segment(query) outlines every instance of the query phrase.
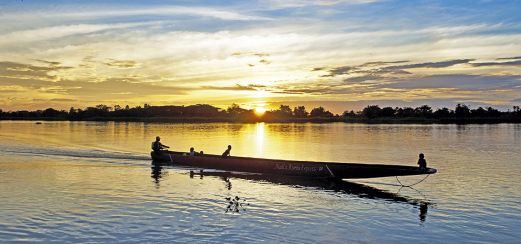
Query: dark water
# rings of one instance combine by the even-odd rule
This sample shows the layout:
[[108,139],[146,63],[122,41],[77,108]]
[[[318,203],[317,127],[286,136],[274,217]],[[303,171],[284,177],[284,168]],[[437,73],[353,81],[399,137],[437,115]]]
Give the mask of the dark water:
[[[44,122],[38,125],[33,122],[0,121],[0,241],[119,242],[191,241],[202,242],[281,242],[306,243],[327,242],[340,243],[353,242],[400,243],[423,242],[482,242],[519,243],[521,224],[521,125],[377,125],[327,124],[171,124],[72,122]],[[233,145],[232,155],[322,161],[377,163],[415,165],[419,151],[425,153],[429,165],[440,171],[413,188],[399,188],[395,178],[372,179],[332,183],[280,178],[270,178],[240,174],[230,176],[221,172],[210,172],[204,176],[190,176],[186,168],[166,167],[152,167],[148,158],[150,144],[156,135],[161,135],[163,142],[176,150],[187,150],[192,146],[207,153],[222,153],[228,144]],[[405,184],[410,184],[422,179],[422,176],[399,178]],[[234,199],[237,195],[240,199],[230,207],[227,198]]]

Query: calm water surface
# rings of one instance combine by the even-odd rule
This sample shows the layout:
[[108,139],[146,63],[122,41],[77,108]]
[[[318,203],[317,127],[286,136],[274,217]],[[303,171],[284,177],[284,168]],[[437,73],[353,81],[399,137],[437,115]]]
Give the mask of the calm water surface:
[[[308,243],[323,242],[344,243],[348,242],[405,243],[484,242],[519,243],[521,226],[521,125],[366,125],[335,123],[331,124],[194,124],[83,122],[44,122],[0,121],[0,241],[119,242],[189,241],[206,242],[279,242]],[[229,143],[233,146],[232,155],[305,160],[415,165],[419,151],[425,153],[429,165],[440,171],[413,188],[399,188],[395,178],[367,179],[335,184],[291,179],[254,177],[240,174],[234,177],[208,176],[191,178],[186,167],[151,167],[149,156],[150,144],[156,135],[161,135],[163,142],[176,150],[187,150],[192,146],[207,153],[222,153]],[[240,196],[238,212],[226,212],[228,205],[226,198]],[[424,177],[400,177],[403,184],[411,184]]]

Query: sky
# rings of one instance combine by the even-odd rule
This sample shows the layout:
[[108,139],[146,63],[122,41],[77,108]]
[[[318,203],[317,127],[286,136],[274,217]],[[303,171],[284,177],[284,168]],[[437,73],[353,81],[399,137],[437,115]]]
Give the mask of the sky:
[[234,103],[246,108],[264,107],[270,109],[286,104],[291,106],[304,105],[309,108],[320,106],[337,113],[347,110],[357,110],[372,104],[384,106],[416,106],[427,104],[435,108],[463,103],[472,107],[491,106],[505,110],[521,103],[521,1],[484,0],[462,1],[327,0],[182,1],[152,0],[148,1],[0,0],[0,109],[7,110],[83,107],[100,104],[115,105],[175,105],[210,104],[224,108]]

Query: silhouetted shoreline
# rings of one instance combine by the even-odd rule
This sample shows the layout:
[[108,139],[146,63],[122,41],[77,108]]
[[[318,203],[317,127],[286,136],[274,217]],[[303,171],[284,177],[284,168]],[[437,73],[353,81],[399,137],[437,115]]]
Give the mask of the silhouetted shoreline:
[[207,104],[201,104],[186,106],[152,106],[145,104],[144,108],[140,106],[131,108],[127,106],[123,108],[117,105],[113,107],[102,105],[80,109],[72,108],[68,111],[49,108],[44,110],[28,111],[13,111],[5,112],[0,109],[0,120],[36,120],[59,121],[105,121],[128,122],[158,122],[181,123],[210,123],[214,122],[247,123],[263,122],[276,123],[324,123],[333,122],[379,124],[485,124],[508,123],[521,123],[521,112],[518,106],[514,106],[512,111],[503,112],[490,107],[486,108],[479,107],[474,110],[465,105],[458,104],[455,109],[441,108],[434,111],[427,105],[414,108],[409,107],[397,108],[387,107],[381,108],[377,105],[370,105],[359,111],[346,111],[341,115],[331,113],[322,107],[314,108],[309,113],[304,106],[299,106],[292,109],[288,106],[282,105],[276,110],[267,111],[263,114],[257,114],[254,109],[244,109],[235,104],[225,109],[218,108]]

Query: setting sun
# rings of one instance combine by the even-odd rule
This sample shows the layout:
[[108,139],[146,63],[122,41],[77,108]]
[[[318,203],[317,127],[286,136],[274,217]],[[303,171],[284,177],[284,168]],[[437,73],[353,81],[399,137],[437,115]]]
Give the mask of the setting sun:
[[261,116],[266,112],[266,108],[262,107],[257,107],[253,110],[256,110],[254,111],[257,116]]

